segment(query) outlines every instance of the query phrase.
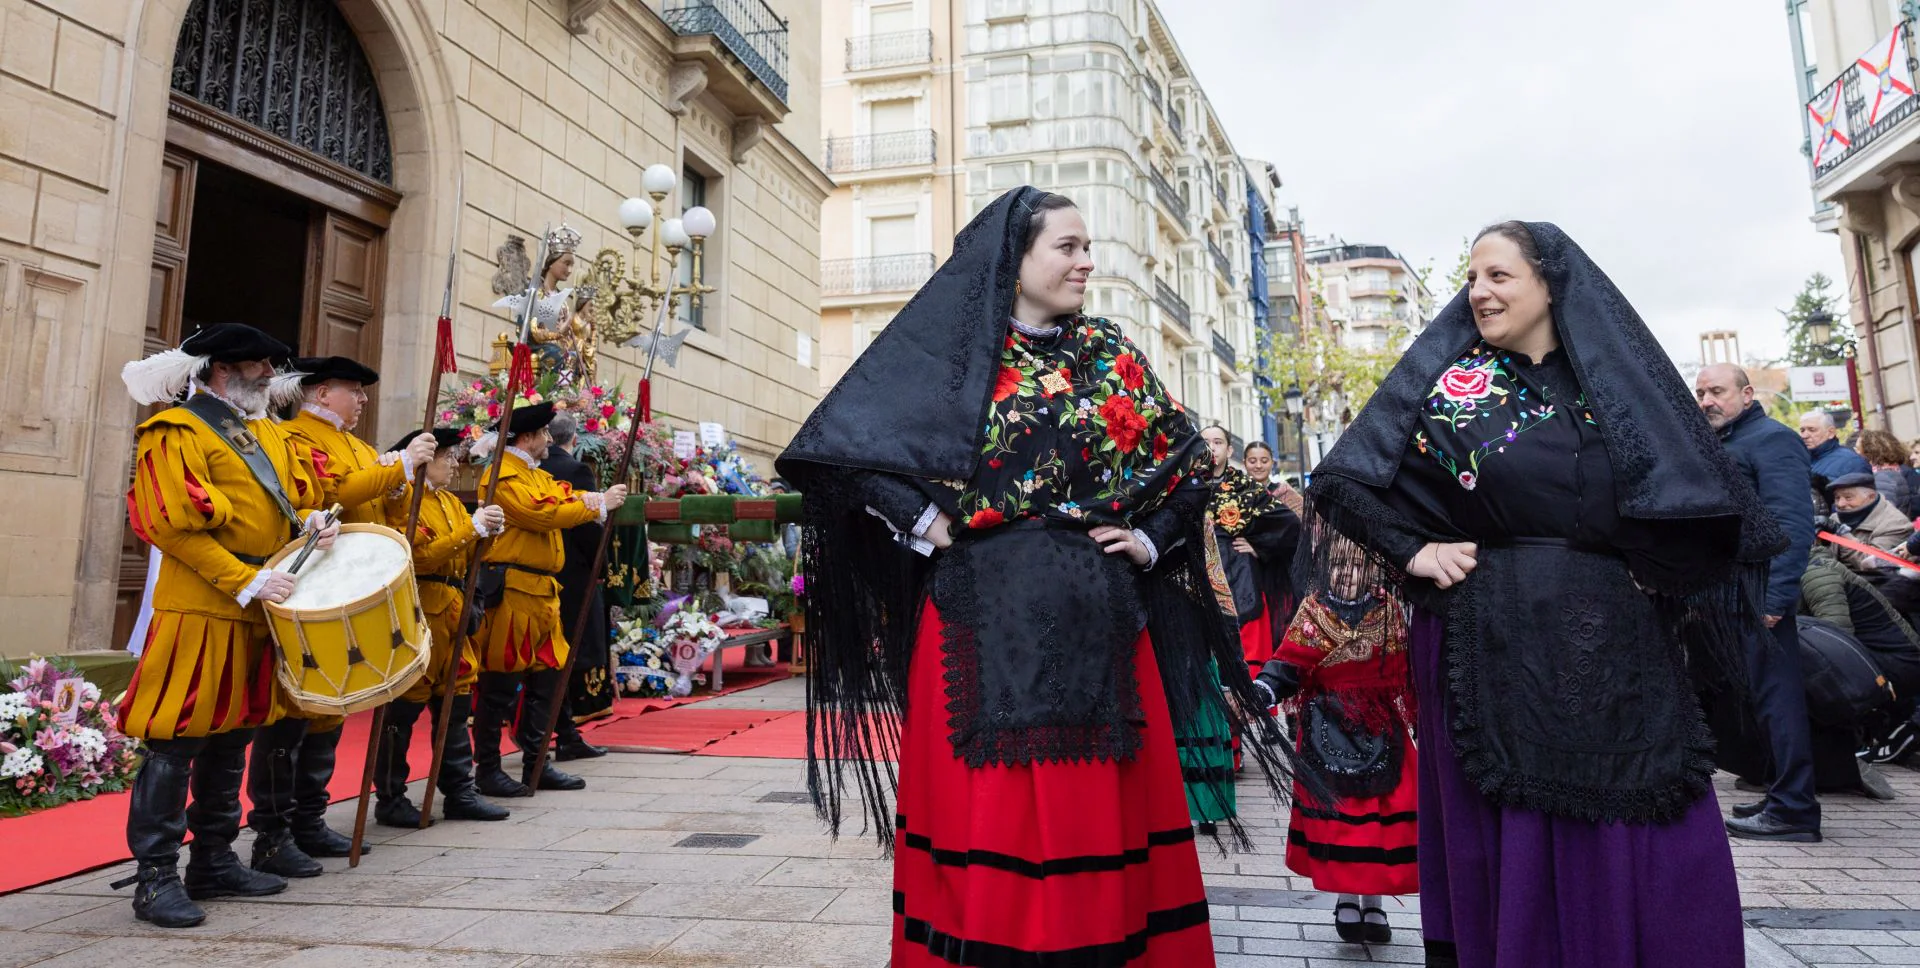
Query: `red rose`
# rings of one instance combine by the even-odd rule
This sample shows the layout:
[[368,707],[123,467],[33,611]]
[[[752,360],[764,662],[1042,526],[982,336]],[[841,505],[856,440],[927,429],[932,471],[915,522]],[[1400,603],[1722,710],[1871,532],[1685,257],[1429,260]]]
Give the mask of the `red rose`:
[[1131,390],[1140,389],[1144,383],[1145,370],[1137,361],[1134,355],[1129,353],[1118,356],[1113,362],[1114,372],[1119,375],[1125,388]]
[[1017,392],[1023,377],[1021,370],[1016,367],[1004,366],[1000,371],[994,391],[993,398],[994,402],[1000,402]]
[[997,469],[1001,468],[1003,465],[1003,461],[998,458],[991,458],[988,463],[990,468]]
[[487,404],[487,413],[490,418],[499,418],[501,411],[501,405],[497,402]]
[[1153,456],[1156,461],[1160,461],[1165,459],[1169,451],[1169,439],[1163,434],[1156,434],[1152,444],[1153,448]]
[[1120,452],[1129,453],[1136,449],[1147,426],[1146,419],[1136,412],[1134,402],[1131,397],[1121,394],[1116,394],[1108,397],[1101,407],[1099,413],[1106,423],[1106,434]]
[[597,433],[599,429],[599,420],[596,418],[589,418],[585,421],[584,428],[588,433]]
[[967,525],[969,529],[979,530],[993,527],[1002,524],[1005,520],[1003,514],[996,509],[989,508],[977,512],[968,520]]
[[1444,372],[1439,381],[1439,389],[1446,398],[1456,404],[1476,401],[1488,395],[1491,389],[1491,375],[1488,369],[1482,368],[1471,369],[1456,365]]
[[604,404],[601,409],[602,416],[606,418],[613,418],[617,413],[615,406],[611,404]]

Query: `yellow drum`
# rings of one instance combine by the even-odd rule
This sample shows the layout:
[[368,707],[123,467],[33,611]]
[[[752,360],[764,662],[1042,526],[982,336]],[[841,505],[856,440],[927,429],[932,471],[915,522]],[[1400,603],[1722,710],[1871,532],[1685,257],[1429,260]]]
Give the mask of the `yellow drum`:
[[[304,712],[315,715],[343,715],[378,706],[398,698],[425,673],[430,653],[430,631],[418,599],[410,549],[398,532],[377,524],[343,524],[331,549],[312,553],[299,571],[294,592],[284,603],[264,603],[279,657],[275,676],[289,699]],[[267,567],[285,570],[305,543],[298,539],[271,558]]]

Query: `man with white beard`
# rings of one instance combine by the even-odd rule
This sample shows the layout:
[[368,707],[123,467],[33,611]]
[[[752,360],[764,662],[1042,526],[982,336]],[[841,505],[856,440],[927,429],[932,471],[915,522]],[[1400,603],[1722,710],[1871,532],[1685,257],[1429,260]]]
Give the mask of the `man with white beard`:
[[[128,517],[137,535],[160,552],[140,663],[118,711],[119,729],[146,742],[147,755],[132,789],[126,833],[138,872],[113,886],[136,884],[134,916],[162,927],[193,927],[206,918],[196,901],[227,896],[261,896],[285,890],[283,878],[247,869],[232,849],[241,820],[240,794],[247,747],[255,728],[272,722],[274,661],[263,603],[284,601],[295,587],[294,575],[262,567],[293,535],[318,527],[321,547],[329,547],[339,527],[320,513],[326,489],[310,448],[287,434],[266,413],[274,361],[288,356],[288,347],[249,325],[219,324],[197,331],[179,347],[124,366],[121,376],[135,402],[148,405],[187,400],[144,421],[138,429]],[[194,832],[184,884],[176,866],[186,831]]]

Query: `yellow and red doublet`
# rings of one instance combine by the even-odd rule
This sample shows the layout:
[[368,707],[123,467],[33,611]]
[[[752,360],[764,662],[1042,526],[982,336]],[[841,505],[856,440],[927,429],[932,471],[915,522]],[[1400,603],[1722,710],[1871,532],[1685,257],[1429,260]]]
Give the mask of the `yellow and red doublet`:
[[342,504],[341,523],[388,524],[387,495],[409,483],[402,461],[382,466],[380,462],[381,453],[363,440],[310,410],[304,409],[280,426],[290,434],[326,456],[325,466],[329,474],[327,502]]
[[[401,697],[407,702],[422,703],[442,694],[445,664],[455,642],[464,613],[462,589],[473,549],[479,537],[468,511],[454,495],[445,490],[429,487],[422,501],[419,520],[412,538],[413,558],[420,603],[427,615],[431,636],[431,652],[427,673]],[[479,661],[473,637],[465,642],[455,674],[455,691],[468,692],[477,677]],[[400,496],[387,501],[388,526],[404,533],[411,497],[411,487]]]
[[[199,737],[273,722],[274,658],[264,609],[256,598],[243,607],[236,598],[253,582],[265,560],[285,546],[296,531],[230,445],[187,409],[177,407],[153,416],[138,428],[134,476],[127,498],[130,523],[139,537],[161,551],[152,599],[152,615],[139,664],[119,711],[119,728],[127,735],[148,739]],[[324,459],[268,418],[245,422],[278,474],[280,487],[300,514],[322,507],[328,488]]]
[[[490,564],[507,564],[504,597],[499,605],[487,611],[480,634],[482,671],[490,672],[518,672],[561,668],[566,661],[569,647],[561,626],[558,573],[564,561],[562,531],[598,519],[600,513],[571,488],[510,450],[503,458],[495,503],[502,508],[506,521],[505,531],[493,540],[483,561]],[[490,468],[482,481],[482,493],[491,474]]]

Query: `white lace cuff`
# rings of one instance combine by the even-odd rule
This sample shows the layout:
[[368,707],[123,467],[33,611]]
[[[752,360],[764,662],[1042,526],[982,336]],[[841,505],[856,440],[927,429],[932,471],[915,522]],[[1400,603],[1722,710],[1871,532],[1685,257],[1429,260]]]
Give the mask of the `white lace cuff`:
[[263,568],[257,572],[253,580],[234,597],[240,606],[245,607],[251,603],[263,588],[273,571]]
[[481,538],[491,537],[495,533],[485,526],[481,520],[481,510],[476,508],[471,517],[474,530],[477,536]]
[[1142,529],[1131,529],[1131,533],[1138,543],[1145,547],[1148,553],[1148,560],[1143,570],[1150,570],[1156,566],[1160,556],[1160,552],[1149,536]]
[[871,506],[866,507],[867,512],[880,519],[897,538],[903,544],[922,556],[931,556],[937,549],[935,545],[924,537],[925,530],[930,527],[939,512],[937,506],[930,504],[917,521],[913,532],[902,532],[882,513]]

